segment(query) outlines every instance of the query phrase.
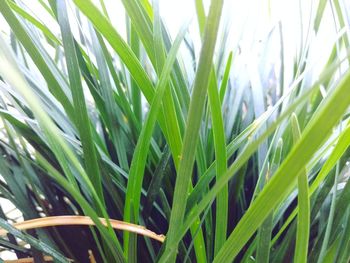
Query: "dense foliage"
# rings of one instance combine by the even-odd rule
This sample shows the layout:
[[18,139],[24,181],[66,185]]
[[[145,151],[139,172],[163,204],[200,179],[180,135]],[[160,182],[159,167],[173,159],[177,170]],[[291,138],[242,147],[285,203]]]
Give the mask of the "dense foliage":
[[[349,116],[350,94],[349,52],[350,29],[347,1],[335,0],[304,1],[312,7],[306,12],[301,1],[293,3],[300,8],[300,16],[294,19],[298,39],[291,38],[288,26],[291,22],[282,17],[272,20],[267,34],[257,37],[250,26],[260,23],[248,15],[246,26],[228,22],[228,17],[243,11],[231,12],[224,0],[212,0],[208,8],[199,0],[195,0],[196,18],[183,24],[175,37],[167,30],[166,19],[161,17],[158,0],[121,0],[126,16],[123,25],[114,25],[113,12],[104,1],[78,0],[0,0],[0,14],[10,29],[0,33],[0,116],[1,120],[0,155],[0,197],[9,200],[22,214],[24,220],[65,215],[84,215],[90,217],[94,225],[58,226],[19,231],[12,226],[13,220],[1,210],[0,226],[11,234],[0,238],[0,245],[15,252],[18,257],[33,257],[37,260],[44,255],[51,256],[58,262],[88,262],[89,249],[98,262],[321,262],[350,262],[350,188],[348,167],[350,136]],[[164,243],[129,231],[114,230],[111,225],[113,219],[129,222],[166,236]],[[33,2],[40,7],[41,12],[33,13],[30,6]],[[241,32],[240,36],[230,37],[231,31]],[[124,24],[126,37],[119,33]]]

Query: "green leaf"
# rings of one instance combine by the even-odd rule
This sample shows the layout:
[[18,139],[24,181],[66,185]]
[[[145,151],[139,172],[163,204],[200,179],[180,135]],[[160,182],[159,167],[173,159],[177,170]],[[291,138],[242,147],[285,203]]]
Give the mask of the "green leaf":
[[10,3],[9,1],[9,5],[13,11],[14,11],[20,15],[31,23],[37,28],[41,30],[45,36],[55,43],[57,45],[61,45],[61,41],[50,31],[48,27],[43,24],[43,23],[39,21],[34,17],[27,12],[15,3],[16,2],[11,1]]
[[[1,66],[0,71],[1,76],[5,79],[7,83],[18,90],[26,100],[38,121],[39,124],[51,149],[55,155],[61,167],[68,179],[71,186],[75,191],[79,191],[73,168],[77,171],[79,175],[78,179],[82,181],[91,195],[97,203],[98,207],[105,218],[108,219],[108,217],[104,207],[101,202],[93,185],[81,165],[75,154],[62,137],[57,127],[43,109],[40,103],[21,73],[15,61],[11,51],[2,38],[0,36],[0,63],[5,63],[10,66],[5,68]],[[117,247],[121,251],[119,243],[112,229],[109,224],[108,231],[109,229],[109,237],[116,248]],[[122,258],[119,254],[119,256],[115,253],[116,258]]]
[[[176,59],[177,52],[187,30],[187,24],[180,31],[169,53],[156,88],[156,92],[153,100],[151,104],[150,109],[138,140],[131,164],[126,195],[126,199],[124,213],[124,220],[128,222],[132,219],[133,221],[138,222],[141,193],[144,171],[148,154],[148,150],[153,132],[162,103],[162,99],[164,95],[173,65]],[[124,236],[125,248],[128,248],[128,235],[127,232]]]
[[34,247],[53,257],[53,258],[59,262],[64,263],[68,263],[69,261],[66,257],[45,243],[31,236],[20,231],[1,218],[0,219],[0,226],[7,231],[13,235],[28,243],[29,244]]
[[198,23],[201,35],[203,35],[204,29],[205,29],[206,17],[203,2],[202,0],[195,0],[195,4],[197,16]]
[[61,29],[64,49],[66,57],[66,61],[69,78],[70,86],[72,94],[75,113],[75,120],[76,126],[79,132],[82,145],[86,170],[89,177],[96,190],[97,193],[103,204],[104,201],[102,189],[100,170],[97,159],[97,155],[92,136],[90,120],[87,111],[87,109],[81,81],[81,76],[79,68],[77,56],[74,43],[73,36],[71,32],[67,14],[67,10],[65,0],[57,2],[57,9],[58,19]]
[[[307,172],[304,168],[298,176],[298,208],[299,213],[298,214],[297,229],[296,244],[294,260],[298,262],[307,262],[308,247],[310,228],[310,204],[308,188],[308,181]],[[291,121],[293,137],[294,145],[300,140],[301,134],[299,125],[297,117],[295,114],[292,114]]]
[[197,143],[198,134],[202,117],[210,72],[217,34],[223,3],[223,1],[213,1],[209,12],[208,21],[206,25],[198,68],[196,74],[189,111],[187,119],[187,128],[184,137],[181,159],[177,175],[174,194],[171,217],[167,236],[166,249],[160,261],[162,262],[166,261],[171,262],[175,261],[178,242],[174,238],[178,230],[182,223],[184,217],[186,205],[186,195],[183,193],[187,193],[190,185],[192,171]]
[[17,18],[8,5],[6,0],[1,0],[0,11],[4,17],[11,26],[11,30],[16,34],[16,36],[24,47],[38,68],[45,79],[51,91],[58,101],[60,101],[66,112],[70,117],[73,121],[74,110],[73,112],[73,107],[70,101],[70,94],[68,94],[68,86],[62,75],[58,70],[56,66],[42,47],[30,34],[31,32],[27,30]]
[[[262,224],[258,231],[257,238],[257,246],[256,259],[258,262],[267,263],[269,262],[270,252],[270,248],[271,236],[273,228],[273,212],[271,212]],[[264,181],[268,182],[270,178],[276,171],[280,165],[283,142],[281,138],[278,142],[273,158],[271,162],[271,167],[267,168],[266,180]]]
[[[344,153],[350,144],[350,126],[349,123],[339,136],[339,138],[330,155],[327,159],[325,163],[323,164],[322,168],[311,185],[309,189],[309,195],[312,196],[325,179],[330,172],[334,167],[340,158]],[[277,234],[275,236],[272,242],[274,244],[283,232],[296,216],[298,212],[298,208],[295,208],[290,214],[288,218]],[[341,209],[338,211],[343,211]]]
[[227,88],[229,79],[231,66],[232,62],[233,53],[231,52],[230,52],[226,65],[223,77],[221,83],[219,91],[220,91],[220,99],[222,105],[224,98],[224,97],[226,93]]
[[[212,125],[213,129],[214,141],[216,164],[216,178],[218,179],[223,176],[227,169],[227,160],[226,151],[225,136],[224,127],[218,88],[217,81],[214,69],[212,67],[210,78],[208,93],[210,107],[212,119]],[[226,185],[222,190],[217,196],[216,205],[216,214],[215,237],[215,241],[214,254],[216,254],[226,240],[227,231],[228,215],[228,188]]]
[[110,22],[105,18],[94,4],[89,0],[74,0],[74,2],[81,12],[85,14],[90,20],[94,26],[105,38],[109,43],[114,50],[115,50],[130,72],[132,76],[141,89],[148,101],[152,101],[154,93],[153,85],[147,74],[140,63],[135,55],[127,44],[114,28]]
[[[348,73],[342,79],[332,94],[328,97],[323,105],[316,113],[304,131],[298,144],[293,149],[274,176],[250,207],[238,224],[213,262],[220,262],[232,260],[237,255],[239,251],[253,234],[268,214],[292,189],[296,178],[299,173],[311,158],[314,151],[318,149],[320,145],[324,140],[324,135],[329,133],[333,127],[341,117],[350,102],[350,98],[345,98],[342,94],[350,92],[350,74]],[[322,127],[322,133],[319,132]]]

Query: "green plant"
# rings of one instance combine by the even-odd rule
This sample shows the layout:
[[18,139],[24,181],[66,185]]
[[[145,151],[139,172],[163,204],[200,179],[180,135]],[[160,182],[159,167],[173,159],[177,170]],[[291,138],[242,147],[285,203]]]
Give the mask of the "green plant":
[[[87,0],[37,0],[41,13],[34,15],[22,0],[0,0],[0,12],[11,28],[0,36],[0,113],[3,135],[0,140],[1,197],[9,200],[21,211],[24,220],[65,215],[86,215],[84,226],[57,226],[20,231],[6,221],[8,217],[1,211],[0,227],[10,234],[0,240],[1,245],[16,252],[18,257],[32,256],[37,261],[45,254],[60,262],[87,262],[90,249],[98,262],[232,262],[348,262],[350,257],[350,184],[348,178],[350,131],[348,110],[350,104],[349,41],[346,2],[321,0],[312,6],[310,14],[306,17],[300,0],[300,15],[296,20],[300,25],[300,35],[295,54],[290,53],[285,19],[279,19],[265,37],[258,39],[243,34],[236,40],[230,40],[228,32],[238,27],[233,23],[230,29],[225,13],[228,9],[223,0],[213,0],[207,12],[201,0],[195,0],[196,20],[184,23],[173,40],[161,16],[158,1],[136,0],[121,0],[125,13],[126,38],[120,34],[110,18],[113,14],[102,0],[97,3]],[[114,231],[116,219],[143,226],[167,237],[152,240],[152,233],[133,225],[134,231]],[[335,33],[321,57],[314,52],[321,50],[318,37],[326,30]],[[199,58],[189,29],[192,24],[198,25],[200,44]],[[30,244],[30,249],[22,247],[14,236]],[[334,27],[327,27],[323,21],[330,18],[334,20]],[[47,25],[56,25],[58,31]],[[49,24],[41,21],[45,16]]]

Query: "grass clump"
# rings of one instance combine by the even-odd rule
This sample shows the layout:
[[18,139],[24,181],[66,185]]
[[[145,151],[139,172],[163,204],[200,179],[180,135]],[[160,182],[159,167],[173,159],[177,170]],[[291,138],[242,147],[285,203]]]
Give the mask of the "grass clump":
[[[199,0],[193,2],[195,19],[185,22],[175,35],[169,29],[159,1],[121,0],[126,19],[116,25],[109,1],[71,0],[34,1],[37,14],[22,0],[0,0],[0,13],[6,24],[0,38],[0,111],[1,125],[0,152],[0,196],[10,201],[21,213],[25,222],[13,225],[10,216],[0,209],[1,246],[16,253],[19,258],[32,257],[36,260],[48,256],[59,262],[87,262],[93,258],[98,262],[347,262],[350,257],[350,219],[348,167],[350,83],[349,62],[349,28],[345,3],[339,1],[291,4],[297,14],[292,17],[300,29],[292,31],[288,26],[290,18],[276,13],[274,3],[258,3],[266,7],[259,17],[252,11],[223,0],[211,1],[208,8]],[[239,19],[228,19],[236,13]],[[125,25],[125,36],[119,32]],[[263,27],[264,14],[268,18]],[[246,19],[239,12],[248,14]]]

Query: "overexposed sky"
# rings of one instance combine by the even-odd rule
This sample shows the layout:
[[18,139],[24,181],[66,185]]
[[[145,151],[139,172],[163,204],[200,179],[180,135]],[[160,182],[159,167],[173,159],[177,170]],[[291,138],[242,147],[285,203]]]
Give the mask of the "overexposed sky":
[[[301,38],[306,39],[307,34],[313,29],[308,26],[313,24],[312,20],[317,10],[318,1],[312,0],[243,0],[225,0],[222,24],[230,24],[228,50],[234,50],[239,42],[242,48],[252,49],[252,43],[265,39],[271,30],[277,26],[280,20],[282,23],[282,28],[285,39],[284,43],[287,54],[294,54],[301,45],[305,45]],[[173,38],[182,24],[188,19],[193,18],[190,30],[191,36],[194,40],[196,47],[200,46],[199,36],[197,23],[195,15],[195,0],[158,0],[160,7],[160,13]],[[111,20],[113,24],[119,33],[125,36],[125,14],[121,0],[104,0]],[[327,4],[326,13],[323,24],[327,30],[323,30],[319,37],[319,49],[327,49],[334,40],[336,34],[334,30],[336,26],[332,18],[330,4]],[[59,33],[59,29],[57,24],[44,10],[37,1],[31,0],[22,0],[23,7],[29,10],[33,15],[37,17],[55,33]],[[8,33],[8,26],[0,15],[0,30]],[[203,0],[206,10],[208,10],[210,0]],[[98,7],[100,0],[92,0]],[[68,1],[73,12],[73,6],[72,1]],[[321,54],[326,52],[317,52]]]

